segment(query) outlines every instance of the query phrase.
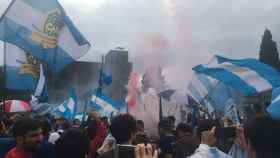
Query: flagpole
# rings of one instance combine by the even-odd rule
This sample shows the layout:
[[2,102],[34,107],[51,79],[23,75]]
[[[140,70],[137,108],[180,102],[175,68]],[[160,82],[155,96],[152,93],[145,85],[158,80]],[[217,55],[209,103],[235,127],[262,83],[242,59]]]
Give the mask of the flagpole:
[[0,18],[0,20],[1,22],[11,7],[15,2],[17,0],[12,0],[12,1],[4,12]]
[[160,94],[159,96],[159,121],[162,121],[163,120],[163,116],[162,105],[162,98]]
[[3,112],[4,112],[6,111],[5,102],[7,96],[6,93],[6,42],[4,42],[4,46],[3,59],[4,60],[3,63]]

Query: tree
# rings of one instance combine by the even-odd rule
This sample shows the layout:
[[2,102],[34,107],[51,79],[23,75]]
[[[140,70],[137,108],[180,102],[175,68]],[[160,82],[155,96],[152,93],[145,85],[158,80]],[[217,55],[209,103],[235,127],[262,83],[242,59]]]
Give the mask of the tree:
[[276,42],[272,40],[272,35],[270,30],[266,29],[264,32],[264,33],[261,44],[260,49],[259,59],[260,61],[273,67],[279,71],[280,71],[280,65],[279,56],[277,48],[277,46]]

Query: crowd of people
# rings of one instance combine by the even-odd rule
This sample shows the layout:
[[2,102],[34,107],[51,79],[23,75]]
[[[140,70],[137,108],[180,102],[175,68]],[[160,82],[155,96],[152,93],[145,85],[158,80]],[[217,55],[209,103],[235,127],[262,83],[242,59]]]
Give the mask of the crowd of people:
[[152,136],[147,133],[145,129],[145,123],[141,120],[137,120],[132,116],[128,114],[120,114],[112,118],[102,117],[96,112],[91,112],[88,117],[87,121],[82,122],[76,119],[71,121],[61,118],[52,118],[44,116],[16,116],[1,115],[0,122],[0,158],[280,158],[280,125],[279,121],[272,118],[266,115],[260,115],[248,120],[244,120],[242,124],[238,125],[233,124],[228,118],[208,119],[202,118],[197,120],[196,126],[192,126],[189,122],[183,122],[176,124],[175,117],[171,116],[161,119],[158,124],[158,136]]

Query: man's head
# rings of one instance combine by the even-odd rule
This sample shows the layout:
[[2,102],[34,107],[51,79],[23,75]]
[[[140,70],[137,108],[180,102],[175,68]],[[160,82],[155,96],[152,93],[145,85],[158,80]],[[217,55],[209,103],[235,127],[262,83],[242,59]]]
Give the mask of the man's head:
[[127,114],[123,114],[116,116],[112,121],[110,127],[111,132],[113,137],[116,139],[117,143],[121,144],[128,143],[132,143],[132,139],[134,138],[136,131],[136,121],[131,115]]
[[85,133],[78,129],[70,129],[66,131],[65,131],[60,138],[56,141],[55,148],[56,157],[59,158],[84,158],[87,156],[89,149],[90,145],[90,141],[88,137],[87,137]]
[[221,127],[219,122],[218,120],[204,119],[203,120],[199,120],[198,124],[197,131],[196,135],[198,140],[201,140],[201,136],[204,131],[209,131],[214,127]]
[[175,126],[176,119],[175,116],[168,116],[167,119]]
[[145,129],[143,120],[137,120],[136,123],[137,132],[144,132]]
[[179,136],[179,138],[187,134],[192,134],[192,128],[188,125],[185,123],[179,123],[176,128],[176,133],[178,138]]
[[45,119],[42,119],[38,120],[38,121],[40,128],[41,126],[43,136],[46,138],[49,136],[51,129],[51,124]]
[[78,119],[74,119],[73,122],[73,126],[80,127],[81,123],[82,122]]
[[158,125],[158,130],[160,131],[158,131],[160,136],[163,136],[168,134],[172,134],[172,131],[174,127],[172,123],[169,119],[165,118],[166,119],[161,120]]
[[13,132],[16,142],[17,147],[19,147],[23,149],[28,152],[33,152],[37,150],[40,146],[42,142],[43,138],[42,130],[39,125],[36,121],[29,118],[25,118],[18,120],[14,125]]
[[272,118],[267,116],[259,116],[251,120],[244,125],[244,133],[247,140],[247,151],[251,154],[256,155],[257,158],[279,158],[280,156],[280,149],[279,151],[280,141],[279,137],[280,129],[280,123]]

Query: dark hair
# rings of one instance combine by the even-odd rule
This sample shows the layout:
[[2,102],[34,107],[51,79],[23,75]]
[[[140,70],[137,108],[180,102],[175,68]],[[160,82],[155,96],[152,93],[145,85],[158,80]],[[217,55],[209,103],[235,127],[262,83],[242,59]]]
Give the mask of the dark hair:
[[140,125],[144,127],[144,123],[143,120],[137,120],[136,123],[138,125]]
[[202,132],[209,130],[211,130],[213,126],[214,128],[214,126],[217,127],[221,127],[221,126],[218,120],[206,119],[201,119],[203,120],[199,120],[198,123],[197,132],[197,136],[200,137]]
[[13,133],[14,137],[22,136],[24,137],[28,132],[38,130],[40,128],[39,123],[35,120],[28,118],[24,118],[17,120],[14,125],[13,129]]
[[84,156],[88,153],[90,145],[90,140],[82,130],[76,128],[72,128],[65,131],[60,138],[56,141],[55,148],[55,153],[57,158],[79,158],[86,157]]
[[191,134],[192,134],[192,129],[188,124],[184,123],[179,123],[176,128],[176,131],[181,131],[185,133],[187,133],[187,132]]
[[168,119],[173,123],[177,122],[176,121],[176,120],[175,116],[168,116],[167,119]]
[[49,122],[45,119],[40,120],[38,121],[39,125],[42,129],[42,132],[44,137],[48,137],[51,130],[51,126],[50,122]]
[[117,143],[122,144],[130,140],[132,134],[136,133],[136,120],[131,115],[127,114],[123,114],[116,116],[112,121],[111,126],[110,124],[110,129],[113,137],[116,139]]
[[108,122],[108,117],[106,116],[104,116],[99,119],[104,122]]
[[173,127],[174,127],[170,119],[166,118],[165,117],[162,121],[161,119],[158,125],[158,127],[168,131],[172,131]]
[[258,116],[244,124],[244,133],[246,137],[247,138],[254,149],[258,158],[279,158],[280,156],[280,149],[279,151],[280,141],[279,137],[280,131],[280,123],[272,118],[268,116]]

